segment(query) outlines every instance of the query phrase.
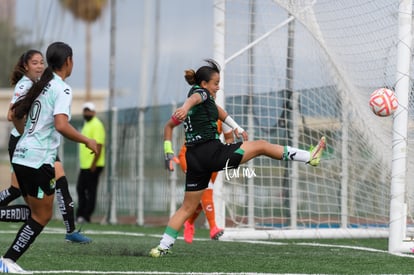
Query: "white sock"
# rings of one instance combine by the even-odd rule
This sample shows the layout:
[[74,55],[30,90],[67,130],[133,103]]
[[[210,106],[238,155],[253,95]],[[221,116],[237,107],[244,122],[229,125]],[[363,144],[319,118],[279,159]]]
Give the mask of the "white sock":
[[291,160],[295,161],[308,162],[310,159],[310,152],[296,148],[288,146],[284,146],[284,151],[282,159],[285,160]]
[[173,245],[175,242],[175,238],[165,233],[164,233],[162,238],[160,242],[160,247],[163,249],[170,249]]

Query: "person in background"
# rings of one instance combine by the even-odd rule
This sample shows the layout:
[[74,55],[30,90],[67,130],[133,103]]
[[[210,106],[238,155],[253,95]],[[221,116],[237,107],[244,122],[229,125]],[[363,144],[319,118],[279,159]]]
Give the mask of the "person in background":
[[[213,197],[213,186],[217,176],[219,172],[213,172],[210,179],[208,186],[202,195],[201,200],[195,212],[188,218],[184,224],[184,230],[183,234],[184,240],[188,243],[192,243],[195,232],[195,227],[194,225],[195,221],[199,216],[203,210],[209,225],[210,233],[210,238],[213,240],[217,240],[224,234],[224,230],[218,227],[217,228],[215,217],[215,209]],[[217,122],[217,129],[219,134],[223,133],[224,139],[225,144],[234,143],[234,137],[232,129],[225,124],[224,125],[219,119]],[[179,162],[180,166],[185,174],[187,170],[187,165],[185,156],[187,149],[184,143],[183,144],[178,155]]]
[[76,214],[78,223],[83,224],[81,223],[91,222],[91,217],[95,209],[99,179],[105,165],[105,129],[103,123],[96,115],[96,106],[91,102],[86,102],[83,107],[83,116],[85,121],[83,126],[81,132],[85,136],[96,140],[98,144],[98,150],[97,154],[91,154],[87,147],[82,144],[79,145],[79,152],[80,170],[76,188],[78,196],[78,208]]
[[[161,257],[169,254],[178,236],[179,231],[187,219],[194,213],[207,186],[213,172],[236,167],[258,156],[264,155],[273,159],[289,161],[297,161],[314,166],[319,165],[321,156],[326,144],[325,137],[321,138],[317,146],[308,152],[294,147],[275,144],[270,143],[264,140],[248,140],[247,132],[237,124],[227,112],[215,103],[216,94],[219,90],[220,76],[220,68],[214,60],[207,59],[208,65],[203,66],[195,71],[191,69],[185,71],[185,78],[191,88],[183,105],[175,110],[171,117],[164,126],[164,146],[165,160],[167,169],[171,170],[174,154],[171,141],[174,128],[180,124],[184,125],[187,153],[186,151],[187,167],[185,191],[183,203],[179,209],[173,214],[168,223],[159,244],[150,250],[149,257]],[[217,124],[218,119],[232,128],[237,137],[242,137],[243,141],[224,145],[219,139]]]
[[[31,49],[21,55],[12,72],[10,80],[11,84],[14,88],[14,93],[8,109],[7,118],[11,122],[13,118],[13,113],[12,109],[15,102],[19,99],[23,97],[32,86],[34,82],[38,81],[44,71],[45,67],[43,56],[41,52],[37,50]],[[56,186],[56,197],[60,211],[62,215],[66,230],[65,240],[69,242],[82,243],[90,243],[91,239],[76,231],[74,211],[74,203],[68,188],[68,183],[62,163],[57,156],[55,164]],[[19,185],[14,171],[12,171],[11,178],[11,187],[0,192],[0,207],[6,206],[12,201],[21,196]],[[8,146],[9,157],[11,162],[16,145],[20,138],[20,134],[14,127],[10,134]]]
[[71,117],[72,89],[64,80],[72,74],[73,64],[73,52],[70,46],[62,42],[54,42],[47,47],[46,56],[48,65],[39,80],[35,82],[23,98],[13,104],[13,122],[17,130],[21,135],[13,154],[12,164],[19,184],[21,193],[31,211],[31,215],[19,229],[14,240],[0,261],[0,271],[4,273],[28,273],[19,266],[16,262],[28,249],[51,219],[53,212],[53,204],[56,184],[54,164],[57,156],[57,150],[60,144],[61,135],[73,141],[85,144],[93,153],[97,153],[97,142],[79,133],[69,122]]

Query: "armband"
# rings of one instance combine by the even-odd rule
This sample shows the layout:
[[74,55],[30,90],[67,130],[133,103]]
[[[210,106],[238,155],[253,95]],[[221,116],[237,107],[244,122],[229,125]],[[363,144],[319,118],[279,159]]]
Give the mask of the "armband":
[[172,114],[171,119],[173,122],[175,126],[176,124],[176,126],[182,123],[183,122],[178,119],[173,115]]
[[222,125],[222,132],[225,134],[233,131],[233,130],[230,126],[223,122]]
[[245,130],[241,127],[228,115],[223,122],[229,126],[234,130],[236,130],[237,129],[239,134],[243,133],[244,131]]

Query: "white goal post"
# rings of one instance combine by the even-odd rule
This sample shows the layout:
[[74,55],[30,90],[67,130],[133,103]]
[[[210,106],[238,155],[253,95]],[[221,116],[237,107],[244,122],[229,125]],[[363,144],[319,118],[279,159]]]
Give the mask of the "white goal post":
[[395,88],[396,94],[399,101],[399,107],[397,112],[394,117],[393,130],[392,178],[391,187],[390,221],[389,252],[411,252],[414,246],[412,241],[406,240],[406,230],[407,208],[406,196],[407,188],[407,154],[408,150],[407,133],[409,102],[409,94],[411,90],[410,79],[410,69],[412,57],[412,0],[400,1],[398,17],[398,38],[397,51],[398,55],[397,60],[396,83]]
[[[222,66],[221,96],[217,100],[249,133],[250,139],[262,139],[283,145],[291,145],[306,149],[323,135],[327,137],[328,146],[320,167],[315,168],[291,162],[276,161],[260,157],[243,166],[230,177],[223,173],[215,186],[216,217],[219,225],[226,227],[224,238],[332,238],[389,237],[389,252],[409,252],[414,245],[411,239],[413,200],[413,188],[408,179],[413,177],[414,156],[410,145],[414,136],[412,86],[410,81],[412,60],[411,51],[412,0],[391,1],[385,0],[370,1],[286,0],[214,0],[215,28],[214,57]],[[380,87],[389,87],[395,90],[399,101],[399,107],[394,117],[378,118],[369,110],[368,101],[370,93]],[[249,176],[242,171],[254,171],[254,176]]]

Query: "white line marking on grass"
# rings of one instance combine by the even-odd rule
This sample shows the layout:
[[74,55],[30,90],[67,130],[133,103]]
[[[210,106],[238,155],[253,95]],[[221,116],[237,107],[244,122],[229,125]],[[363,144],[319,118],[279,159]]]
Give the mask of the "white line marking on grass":
[[[300,243],[286,243],[276,242],[262,241],[245,240],[240,242],[256,244],[275,245],[289,245],[308,246],[327,247],[336,248],[340,248],[358,250],[370,252],[383,253],[391,254],[396,256],[403,257],[414,258],[414,255],[410,254],[402,253],[390,253],[386,250],[383,250],[365,247],[352,246],[344,245],[322,244],[320,243],[308,243],[304,242]],[[227,241],[232,242],[229,240],[224,240]]]
[[[237,272],[239,273],[212,272],[211,273],[203,272],[170,272],[148,271],[88,271],[66,270],[58,270],[52,271],[30,271],[36,274],[92,274],[126,274],[139,275],[143,274],[164,275],[307,275],[305,274],[300,274],[294,273],[296,274],[288,273],[290,274],[284,273],[286,274],[276,273],[256,273],[252,272],[244,273]],[[322,275],[324,274],[319,274]]]
[[278,245],[289,245],[306,246],[327,247],[338,248],[342,248],[358,250],[373,252],[388,253],[388,251],[364,247],[353,246],[341,245],[324,244],[316,243],[309,243],[305,242],[299,243],[285,243],[277,242],[259,241],[255,241],[245,240],[241,242],[248,243],[257,244]]

